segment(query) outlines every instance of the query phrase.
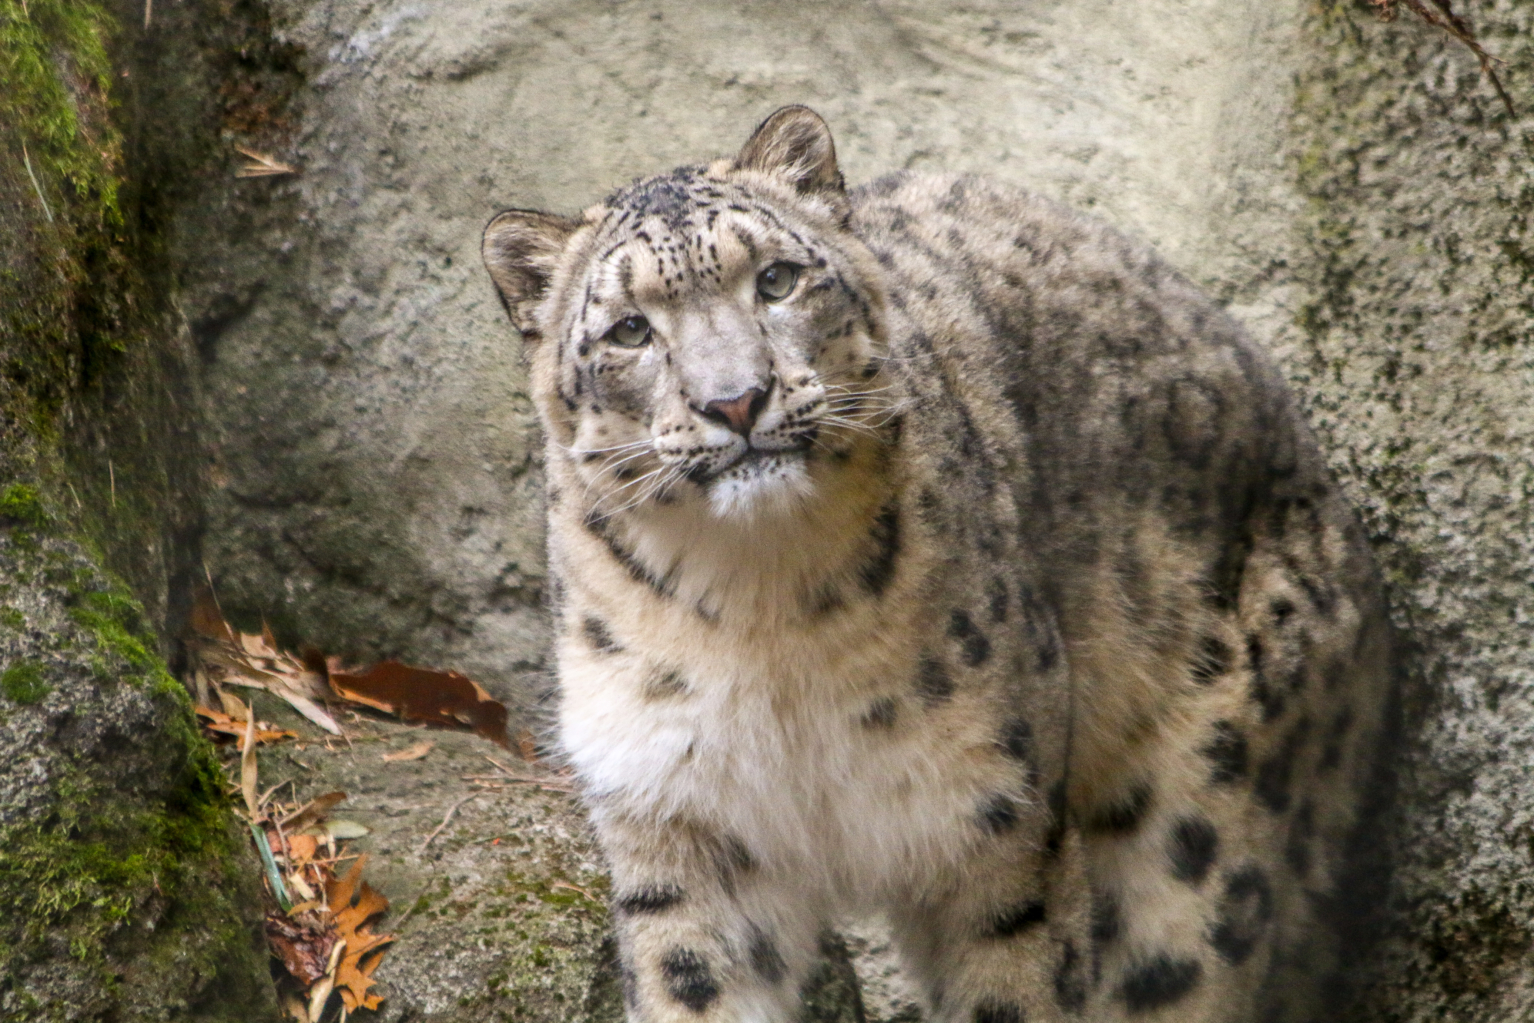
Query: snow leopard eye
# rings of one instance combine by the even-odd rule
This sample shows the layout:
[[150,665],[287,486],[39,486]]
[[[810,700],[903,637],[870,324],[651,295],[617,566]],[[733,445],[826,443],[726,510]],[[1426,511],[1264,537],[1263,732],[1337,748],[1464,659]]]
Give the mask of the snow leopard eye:
[[762,270],[757,276],[757,289],[762,298],[769,302],[781,301],[794,290],[800,268],[788,262],[779,261]]
[[618,321],[607,333],[607,339],[614,344],[625,347],[640,347],[650,342],[652,333],[648,322],[643,316],[631,316]]

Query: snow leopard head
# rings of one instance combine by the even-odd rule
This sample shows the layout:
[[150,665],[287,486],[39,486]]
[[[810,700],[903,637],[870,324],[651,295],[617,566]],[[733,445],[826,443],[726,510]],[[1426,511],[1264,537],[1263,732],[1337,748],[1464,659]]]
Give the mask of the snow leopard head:
[[795,105],[769,116],[736,157],[636,181],[574,219],[518,209],[500,213],[486,228],[482,253],[504,306],[530,349],[536,401],[552,442],[595,497],[599,514],[701,501],[718,517],[800,506],[844,466],[872,446],[891,409],[886,398],[884,304],[876,262],[846,227],[850,208],[828,127],[816,113]]

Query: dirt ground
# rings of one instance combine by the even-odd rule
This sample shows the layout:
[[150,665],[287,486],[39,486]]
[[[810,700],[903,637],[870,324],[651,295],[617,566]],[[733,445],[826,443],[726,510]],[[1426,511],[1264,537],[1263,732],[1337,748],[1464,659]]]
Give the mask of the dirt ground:
[[[253,696],[258,720],[297,732],[301,738],[258,748],[259,790],[296,804],[339,789],[348,795],[328,816],[365,826],[369,834],[345,843],[355,853],[369,854],[362,876],[392,904],[374,930],[396,936],[374,977],[385,1000],[378,1013],[358,1013],[360,1019],[441,1023],[470,1020],[527,1023],[617,1023],[624,1015],[606,904],[609,884],[578,803],[566,780],[477,735],[400,723],[366,711],[337,711],[345,738],[330,737],[266,692],[244,690],[241,696]],[[828,960],[805,990],[806,1023],[862,1023],[865,1019],[854,970],[840,939],[831,940]],[[431,741],[431,750],[421,759],[390,762],[382,757]],[[221,749],[231,777],[238,777],[238,748],[232,742]]]

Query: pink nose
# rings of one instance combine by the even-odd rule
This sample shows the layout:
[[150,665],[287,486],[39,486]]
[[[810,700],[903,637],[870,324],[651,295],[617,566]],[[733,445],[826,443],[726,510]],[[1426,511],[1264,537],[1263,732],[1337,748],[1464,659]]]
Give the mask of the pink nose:
[[733,431],[743,436],[747,436],[766,403],[767,393],[759,388],[751,388],[733,399],[709,401],[703,408],[704,415],[727,426]]

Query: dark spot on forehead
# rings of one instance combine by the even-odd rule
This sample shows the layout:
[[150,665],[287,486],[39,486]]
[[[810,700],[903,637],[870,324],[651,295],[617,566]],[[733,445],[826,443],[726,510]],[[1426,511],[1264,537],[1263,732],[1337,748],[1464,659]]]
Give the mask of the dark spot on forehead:
[[606,202],[607,208],[627,211],[634,219],[659,218],[670,231],[678,232],[686,228],[693,214],[707,205],[710,199],[699,194],[697,186],[703,167],[683,166],[668,174],[639,180],[609,197]]

